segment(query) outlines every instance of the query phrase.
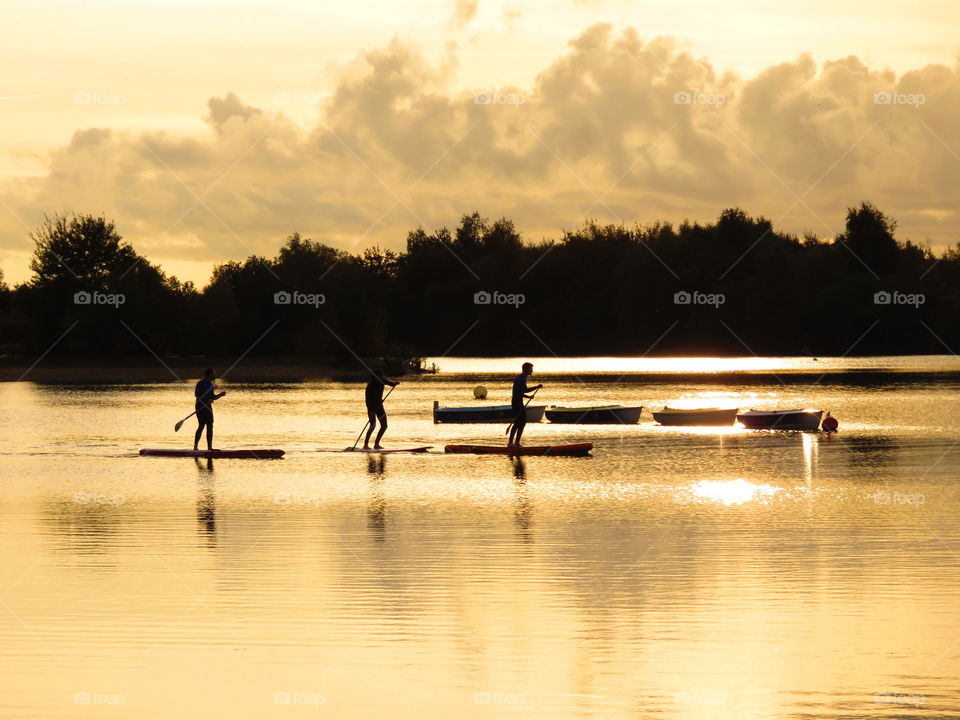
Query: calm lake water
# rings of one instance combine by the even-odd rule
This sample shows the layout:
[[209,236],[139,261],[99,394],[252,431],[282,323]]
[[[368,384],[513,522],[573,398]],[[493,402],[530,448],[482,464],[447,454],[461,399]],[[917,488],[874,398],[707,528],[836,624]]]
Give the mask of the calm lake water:
[[960,494],[960,360],[945,358],[675,360],[536,360],[544,403],[735,405],[742,408],[813,407],[831,411],[840,420],[840,434],[753,433],[733,428],[668,429],[654,425],[647,409],[638,427],[528,425],[527,444],[591,440],[597,447],[589,459],[443,456],[445,442],[505,442],[502,425],[433,425],[431,402],[469,406],[476,383],[490,387],[490,401],[504,401],[520,360],[439,359],[441,374],[405,380],[390,397],[388,445],[434,445],[435,455],[374,457],[333,452],[352,444],[365,420],[360,384],[221,384],[229,393],[217,406],[217,447],[285,447],[288,457],[275,461],[138,458],[140,447],[185,447],[192,441],[192,420],[176,435],[172,425],[192,408],[192,382],[118,386],[0,384],[0,641],[2,718],[621,718],[946,718],[960,715]]

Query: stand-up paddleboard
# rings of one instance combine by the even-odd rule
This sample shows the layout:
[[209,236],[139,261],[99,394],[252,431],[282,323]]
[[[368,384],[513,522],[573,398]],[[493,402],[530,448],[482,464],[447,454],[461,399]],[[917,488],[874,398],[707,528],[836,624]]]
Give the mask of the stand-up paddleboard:
[[159,449],[141,449],[138,453],[142,456],[173,457],[227,458],[273,459],[280,458],[285,454],[283,449],[249,449],[227,450],[195,450]]
[[357,448],[350,447],[345,449],[344,452],[358,452],[372,454],[405,453],[424,453],[434,446],[421,446],[423,447],[389,449]]
[[517,456],[523,455],[546,456],[587,456],[593,448],[592,442],[552,446],[524,446],[516,447],[469,445],[445,445],[445,453],[486,454],[495,454]]

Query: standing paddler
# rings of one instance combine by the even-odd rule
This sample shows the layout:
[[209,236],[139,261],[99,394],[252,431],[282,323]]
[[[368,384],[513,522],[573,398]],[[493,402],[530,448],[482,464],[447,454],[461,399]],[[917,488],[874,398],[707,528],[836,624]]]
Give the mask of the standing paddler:
[[378,418],[380,422],[380,428],[375,441],[374,449],[382,449],[380,442],[387,428],[387,416],[384,408],[383,391],[386,385],[395,387],[400,383],[388,380],[384,377],[383,370],[377,369],[374,373],[373,377],[367,385],[365,392],[365,399],[368,416],[369,429],[367,431],[363,447],[364,450],[369,450],[369,442]]
[[207,368],[202,379],[198,381],[195,387],[195,409],[198,422],[198,427],[196,431],[193,450],[197,452],[199,442],[204,429],[206,428],[207,449],[213,451],[213,425],[214,419],[212,403],[226,394],[225,392],[217,393],[217,387],[214,383],[215,373],[213,368]]
[[530,400],[534,396],[526,394],[542,388],[542,383],[532,387],[527,387],[527,378],[533,373],[533,365],[529,361],[522,364],[522,372],[513,381],[511,405],[514,419],[510,432],[508,447],[521,447],[521,439],[526,423],[526,408],[524,400]]

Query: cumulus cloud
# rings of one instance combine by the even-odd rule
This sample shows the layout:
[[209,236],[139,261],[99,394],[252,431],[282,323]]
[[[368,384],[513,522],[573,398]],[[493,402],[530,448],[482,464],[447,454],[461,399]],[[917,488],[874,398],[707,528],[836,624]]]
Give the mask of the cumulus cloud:
[[960,182],[960,67],[934,65],[897,76],[850,56],[818,65],[808,55],[787,60],[747,79],[718,72],[708,59],[694,57],[669,38],[644,39],[634,30],[599,24],[586,30],[526,88],[487,87],[468,92],[452,92],[456,56],[435,65],[400,40],[361,55],[317,108],[317,123],[305,130],[282,113],[283,106],[253,107],[231,93],[208,100],[206,137],[188,137],[162,131],[135,133],[93,128],[77,130],[68,144],[53,151],[46,175],[18,179],[0,191],[12,212],[0,214],[0,244],[7,249],[28,250],[25,228],[53,211],[106,212],[139,250],[155,261],[215,261],[274,251],[282,237],[293,231],[345,248],[402,247],[407,229],[455,224],[460,214],[477,209],[487,216],[509,215],[530,238],[556,234],[588,217],[604,221],[711,220],[725,207],[737,205],[775,221],[779,228],[828,236],[839,230],[846,207],[868,199],[900,220],[901,234],[943,245],[955,242],[960,224],[953,191]]

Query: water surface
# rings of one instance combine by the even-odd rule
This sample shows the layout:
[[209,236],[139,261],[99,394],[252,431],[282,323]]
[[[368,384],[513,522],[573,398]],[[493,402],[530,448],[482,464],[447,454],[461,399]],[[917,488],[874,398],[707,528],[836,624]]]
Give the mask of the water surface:
[[[648,411],[636,427],[528,425],[527,443],[594,441],[591,459],[395,455],[381,458],[333,452],[353,443],[364,421],[359,384],[224,385],[216,425],[220,447],[284,447],[289,455],[278,461],[140,458],[139,447],[184,447],[193,439],[191,421],[176,435],[172,425],[191,409],[192,384],[74,386],[10,383],[0,386],[0,651],[4,668],[0,718],[334,717],[456,717],[607,718],[956,717],[960,709],[958,468],[960,364],[954,359],[756,359],[684,366],[635,360],[538,359],[543,402],[565,404],[717,405],[824,408],[840,418],[840,434],[756,433],[735,429],[671,429],[654,426]],[[502,426],[433,425],[431,403],[470,405],[475,384],[487,385],[491,402],[505,402],[518,360],[438,360],[442,374],[404,381],[389,399],[389,443],[442,446],[448,442],[504,442]]]

